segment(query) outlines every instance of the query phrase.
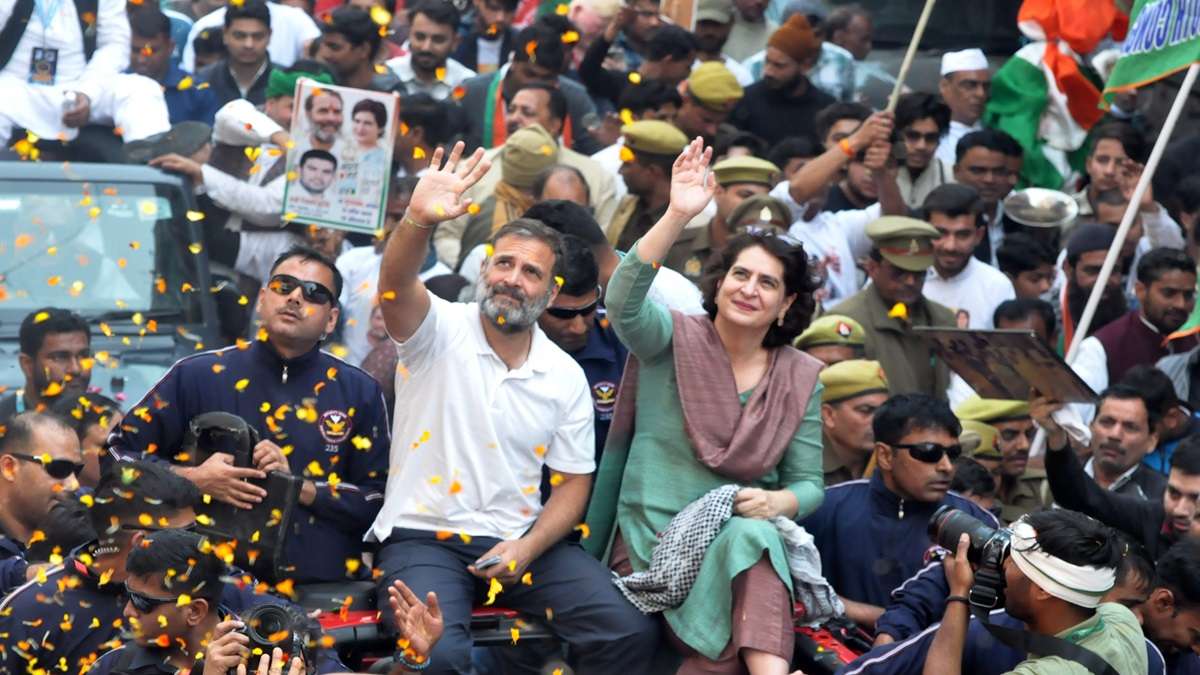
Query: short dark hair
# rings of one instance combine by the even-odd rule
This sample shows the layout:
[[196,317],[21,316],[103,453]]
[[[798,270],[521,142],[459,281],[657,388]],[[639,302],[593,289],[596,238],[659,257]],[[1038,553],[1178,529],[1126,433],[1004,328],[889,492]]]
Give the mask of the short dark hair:
[[1026,521],[1036,532],[1037,545],[1045,553],[1074,565],[1113,569],[1119,566],[1122,552],[1111,529],[1095,519],[1078,512],[1065,509],[1055,509],[1034,512],[1026,515]]
[[1149,364],[1141,364],[1130,369],[1123,374],[1117,384],[1129,387],[1140,392],[1149,409],[1157,412],[1159,420],[1174,408],[1182,405],[1170,377],[1161,370]]
[[1058,253],[1042,240],[1022,232],[1006,233],[996,253],[997,265],[1001,271],[1009,275],[1014,276],[1023,272],[1034,271],[1047,264],[1054,265]]
[[814,122],[817,138],[823,141],[836,122],[847,119],[852,119],[861,122],[866,120],[871,114],[871,109],[861,103],[845,102],[837,102],[827,106],[819,111],[815,117]]
[[565,120],[568,113],[568,106],[566,98],[562,91],[558,87],[546,82],[530,82],[521,86],[517,91],[528,90],[535,90],[547,92],[548,100],[548,111],[553,118],[560,120]]
[[271,27],[271,18],[268,4],[266,0],[245,0],[241,3],[230,3],[226,8],[224,18],[224,28],[228,29],[232,26],[234,21],[241,19],[251,19],[259,21],[265,25],[269,31]]
[[192,42],[194,51],[198,55],[207,55],[224,54],[226,50],[223,41],[223,34],[221,30],[206,29],[199,32]]
[[86,436],[91,427],[97,425],[106,426],[113,415],[120,414],[121,410],[120,404],[113,400],[100,394],[90,393],[85,393],[80,395],[71,397],[67,396],[58,397],[51,406],[51,412],[66,422],[75,432],[77,437],[82,441]]
[[310,247],[301,245],[294,245],[277,257],[270,268],[270,274],[273,275],[276,269],[283,263],[296,257],[303,261],[309,261],[318,263],[328,268],[332,275],[334,287],[333,292],[333,306],[337,306],[343,287],[343,278],[335,263],[320,252]]
[[871,15],[866,9],[857,3],[852,3],[838,6],[830,12],[821,26],[820,35],[825,40],[831,40],[834,32],[847,29],[854,18],[859,16],[870,19]]
[[[956,163],[961,163],[967,152],[972,149],[979,147],[1008,156],[1018,156],[1022,154],[1019,144],[1007,133],[995,129],[986,128],[968,133],[961,138],[956,145],[955,152]],[[1014,144],[1017,150],[1015,155],[1013,149]]]
[[204,598],[212,603],[221,597],[224,586],[223,577],[226,573],[226,567],[211,550],[211,546],[203,535],[181,529],[164,529],[148,533],[129,553],[126,562],[126,572],[136,576],[163,575],[162,584],[163,590],[176,594],[185,594],[195,598]]
[[732,133],[718,134],[714,146],[713,157],[724,156],[734,147],[744,147],[749,149],[752,156],[762,158],[767,154],[768,144],[763,138],[751,132],[742,130],[736,130]]
[[[316,89],[310,91],[309,95],[304,99],[304,107],[306,112],[311,112],[313,107],[315,98],[318,96]],[[326,88],[319,88],[319,96],[330,96],[336,98],[340,102],[343,100],[341,95],[337,90]]]
[[338,162],[337,157],[325,150],[314,148],[306,151],[302,154],[298,164],[302,166],[311,159],[324,160],[332,163],[336,169]]
[[1171,458],[1171,469],[1181,471],[1184,475],[1195,476],[1200,475],[1200,434],[1192,434],[1184,438],[1177,447]]
[[1019,321],[1035,314],[1040,316],[1047,328],[1048,333],[1052,336],[1057,332],[1057,322],[1053,306],[1049,303],[1039,298],[1005,299],[993,312],[993,325],[997,325],[1002,321]]
[[453,3],[442,0],[419,0],[408,6],[407,15],[410,27],[416,15],[420,14],[438,25],[449,26],[453,29],[452,35],[456,34],[460,21],[460,14]]
[[400,120],[410,128],[422,128],[425,139],[430,146],[435,147],[447,144],[451,136],[450,129],[449,114],[446,103],[438,100],[425,93],[415,93],[400,97]]
[[602,229],[592,214],[585,207],[567,200],[547,200],[537,202],[524,213],[524,217],[536,220],[563,235],[569,235],[579,238],[592,247],[609,246],[609,242]]
[[1172,591],[1175,598],[1175,607],[1177,611],[1200,607],[1200,538],[1187,537],[1174,544],[1158,559],[1155,570],[1156,586],[1165,587]]
[[581,170],[574,166],[563,164],[555,164],[542,171],[535,179],[532,188],[533,194],[538,201],[540,201],[546,185],[550,178],[560,173],[568,173],[573,175],[583,186],[586,198],[589,203],[591,199],[591,192],[590,187],[586,179]]
[[794,158],[810,159],[820,154],[816,144],[812,139],[806,136],[788,136],[776,143],[769,151],[766,158],[782,170],[786,168],[787,162]]
[[56,555],[65,557],[70,552],[97,539],[87,507],[76,498],[72,496],[54,502],[43,520],[39,524],[40,531],[44,534],[44,538],[30,543],[25,556],[30,563],[48,562]]
[[22,452],[26,454],[38,454],[31,451],[30,445],[36,429],[45,426],[53,427],[64,432],[74,433],[74,429],[60,416],[50,413],[34,411],[27,411],[14,416],[7,421],[7,427],[0,436],[0,454],[8,454]]
[[955,467],[950,489],[961,494],[971,494],[983,497],[994,496],[996,489],[995,480],[989,471],[981,464],[972,457],[961,456],[954,461]]
[[810,323],[815,307],[813,292],[820,287],[820,280],[816,277],[807,253],[802,245],[793,243],[772,233],[743,232],[729,240],[723,250],[709,260],[700,283],[703,296],[703,306],[710,319],[715,319],[717,315],[716,297],[719,284],[734,265],[742,251],[757,246],[779,261],[783,268],[783,294],[797,296],[785,313],[782,325],[773,321],[763,339],[763,346],[769,349],[790,344]]
[[1176,187],[1174,194],[1179,203],[1179,211],[1187,213],[1193,213],[1200,210],[1200,174],[1192,174],[1183,178]]
[[666,59],[677,61],[691,58],[698,49],[693,34],[677,25],[669,24],[664,24],[653,33],[647,46],[646,59],[652,61],[659,61]]
[[945,183],[932,190],[926,197],[921,207],[918,211],[918,217],[927,221],[933,213],[939,213],[952,218],[968,215],[975,216],[976,226],[982,226],[983,222],[980,216],[984,204],[977,191],[969,186],[956,183]]
[[155,5],[144,4],[131,7],[128,16],[132,35],[148,39],[162,37],[171,38],[171,28],[170,19]]
[[1097,126],[1091,133],[1089,159],[1101,140],[1114,140],[1118,142],[1127,156],[1137,162],[1145,162],[1147,153],[1145,139],[1131,124],[1117,120],[1111,120]]
[[512,53],[513,62],[533,62],[556,73],[561,73],[566,62],[566,54],[561,39],[561,35],[554,29],[546,25],[535,22],[523,29],[517,34]]
[[1146,412],[1149,432],[1153,433],[1161,417],[1161,413],[1155,405],[1156,401],[1152,401],[1144,391],[1121,381],[1111,385],[1100,393],[1097,399],[1096,408],[1097,417],[1104,401],[1109,399],[1118,400],[1137,400],[1141,401]]
[[379,32],[379,25],[371,18],[370,13],[361,8],[349,5],[343,5],[324,15],[325,20],[321,22],[322,34],[336,33],[342,36],[353,46],[368,45],[370,55],[376,54],[381,43],[382,38]]
[[373,116],[382,134],[386,127],[388,119],[387,108],[383,103],[377,100],[364,98],[357,102],[352,109],[351,118],[361,112],[367,112]]
[[144,513],[155,520],[172,516],[179,510],[195,506],[201,499],[200,491],[192,482],[175,473],[166,462],[140,460],[133,462],[113,462],[101,477],[94,494],[94,503],[90,510],[92,522],[98,536],[104,539],[116,533],[116,526],[125,523],[136,524]]
[[637,85],[624,87],[617,101],[617,110],[629,110],[632,115],[636,117],[643,115],[646,111],[656,109],[664,105],[673,104],[677,107],[682,106],[682,99],[677,89],[659,80],[644,80]]
[[589,245],[580,238],[565,234],[562,238],[563,262],[563,284],[559,292],[573,296],[586,296],[595,290],[598,286],[599,272],[595,258]]
[[913,431],[920,430],[939,429],[956,438],[961,434],[961,424],[946,402],[921,393],[895,394],[877,408],[872,423],[872,427],[876,441],[890,445],[898,444],[903,437]]
[[43,307],[28,314],[23,320],[18,332],[18,340],[21,353],[34,358],[42,346],[46,337],[51,334],[74,333],[84,333],[88,338],[89,344],[91,337],[89,323],[78,314],[70,310],[52,307]]
[[935,95],[923,92],[913,92],[901,96],[897,103],[895,111],[895,129],[900,131],[923,119],[932,119],[937,126],[941,135],[945,137],[950,125],[951,112],[948,106]]
[[554,276],[564,276],[564,257],[562,241],[562,237],[557,230],[552,229],[540,221],[524,216],[511,221],[503,226],[492,235],[488,243],[494,246],[501,240],[506,237],[512,236],[540,241],[551,249],[554,256],[554,262],[551,274],[551,284]]
[[1172,271],[1179,271],[1194,276],[1198,273],[1196,263],[1184,251],[1172,248],[1161,247],[1150,250],[1141,257],[1138,263],[1136,273],[1138,282],[1148,286],[1159,280],[1166,273]]

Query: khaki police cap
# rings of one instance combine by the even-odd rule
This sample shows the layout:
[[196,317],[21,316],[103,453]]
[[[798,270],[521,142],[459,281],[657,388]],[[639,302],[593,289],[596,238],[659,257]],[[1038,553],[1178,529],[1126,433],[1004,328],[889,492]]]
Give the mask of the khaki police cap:
[[1029,417],[1030,413],[1028,401],[993,399],[986,399],[973,395],[960,403],[954,411],[956,416],[961,420],[966,420],[991,423],[1007,420]]
[[734,75],[723,63],[708,60],[692,70],[687,80],[687,92],[704,107],[717,111],[728,111],[743,97],[744,91]]
[[848,360],[829,366],[820,372],[819,378],[824,387],[822,398],[822,403],[836,403],[851,398],[873,393],[887,393],[888,386],[885,374],[879,362],[867,360]]
[[[986,423],[970,420],[961,420],[963,432],[959,438],[964,447],[964,453],[977,459],[1003,459],[995,443],[998,433],[996,428]],[[967,443],[964,442],[964,437],[972,434],[975,438],[975,446],[970,448],[966,447]]]
[[939,232],[930,224],[914,218],[899,216],[883,216],[867,225],[866,233],[883,258],[895,266],[907,271],[921,272],[928,269],[933,264],[933,251],[932,242],[940,236]]
[[705,21],[712,21],[723,24],[729,23],[733,20],[734,14],[734,8],[732,0],[698,0],[696,7],[696,11],[695,18],[696,22]]
[[810,347],[834,345],[861,348],[865,346],[865,331],[862,325],[852,318],[840,315],[832,314],[823,316],[813,321],[794,341],[794,346],[802,350]]
[[736,233],[750,229],[759,231],[766,230],[775,230],[781,233],[787,233],[792,221],[790,208],[779,200],[764,194],[750,197],[733,209],[727,221],[730,230]]
[[753,156],[736,156],[721,160],[712,166],[712,171],[718,184],[724,186],[740,183],[757,183],[771,188],[774,184],[773,179],[780,173],[780,169],[773,163]]
[[625,141],[625,147],[633,151],[659,155],[675,157],[687,146],[688,140],[684,133],[670,123],[658,120],[639,120],[623,126],[621,132]]

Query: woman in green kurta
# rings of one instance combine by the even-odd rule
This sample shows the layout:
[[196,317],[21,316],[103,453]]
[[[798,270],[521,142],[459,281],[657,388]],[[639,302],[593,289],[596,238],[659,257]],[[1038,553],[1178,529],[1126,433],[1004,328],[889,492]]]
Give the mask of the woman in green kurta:
[[[735,482],[743,486],[734,503],[734,517],[727,521],[705,554],[698,579],[683,604],[663,613],[672,633],[688,647],[682,672],[787,673],[791,652],[791,581],[781,537],[768,519],[780,515],[796,519],[816,510],[823,498],[818,367],[787,345],[807,325],[813,310],[812,292],[816,285],[802,248],[776,236],[740,235],[731,241],[704,287],[709,330],[715,329],[715,351],[698,370],[713,371],[737,387],[731,426],[744,427],[754,405],[753,428],[734,431],[729,453],[760,457],[767,436],[779,439],[776,453],[738,481],[712,467],[693,438],[705,421],[687,413],[690,400],[706,397],[677,383],[696,376],[680,371],[680,321],[645,297],[662,260],[687,222],[707,204],[715,186],[707,165],[712,153],[697,139],[675,160],[670,205],[665,215],[630,251],[612,277],[606,296],[609,320],[638,362],[636,383],[627,374],[621,395],[636,387],[636,410],[631,437],[614,422],[598,474],[588,519],[591,535],[586,543],[595,554],[604,555],[617,532],[634,572],[647,569],[659,534],[683,508],[715,488]],[[734,593],[737,578],[754,567],[783,598],[783,634],[768,650],[741,642],[739,624],[762,613],[754,594]],[[794,410],[784,412],[763,407],[766,403],[795,402]],[[784,370],[783,362],[798,364],[799,370]],[[779,398],[776,387],[788,389],[788,398]]]

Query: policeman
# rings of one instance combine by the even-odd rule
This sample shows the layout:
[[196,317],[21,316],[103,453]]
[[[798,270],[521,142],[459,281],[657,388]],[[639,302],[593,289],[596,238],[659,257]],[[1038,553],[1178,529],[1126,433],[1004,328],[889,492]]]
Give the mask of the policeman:
[[829,365],[852,359],[863,359],[866,342],[866,334],[860,322],[843,315],[829,314],[812,321],[807,329],[794,340],[793,346]]
[[1000,484],[1002,455],[996,446],[997,429],[989,424],[972,420],[959,419],[965,434],[972,433],[975,439],[974,447],[969,447],[964,441],[964,452],[982,465],[992,476],[997,486]]
[[265,498],[265,490],[242,479],[263,476],[271,469],[296,474],[304,478],[292,531],[288,534],[285,560],[295,569],[291,576],[296,583],[344,580],[349,572],[361,571],[362,537],[380,508],[386,477],[390,439],[385,405],[379,385],[368,373],[320,350],[318,346],[337,323],[341,278],[334,264],[312,250],[297,246],[280,255],[272,266],[268,283],[258,292],[257,313],[263,324],[255,340],[181,359],[130,412],[110,442],[117,453],[126,456],[150,455],[183,465],[189,458],[177,454],[189,421],[203,412],[222,411],[239,416],[257,428],[262,439],[254,448],[255,468],[234,467],[228,454],[216,453],[201,465],[177,469],[208,495],[245,509]]
[[933,263],[932,241],[939,236],[938,231],[926,222],[902,216],[884,216],[869,224],[865,232],[872,242],[872,249],[866,263],[866,272],[872,283],[833,308],[836,313],[843,314],[861,322],[867,335],[866,357],[880,361],[887,374],[892,393],[920,392],[937,397],[944,397],[949,381],[949,372],[944,362],[935,356],[926,340],[912,330],[916,327],[935,326],[955,327],[955,314],[950,309],[924,298],[922,292],[927,270]]
[[755,195],[746,199],[733,208],[725,222],[731,233],[772,231],[780,235],[786,234],[792,221],[790,209],[785,203],[768,195]]
[[606,440],[628,351],[620,342],[606,317],[601,301],[602,291],[598,281],[598,267],[590,247],[580,238],[566,234],[563,238],[563,283],[556,298],[539,319],[539,325],[548,337],[580,364],[583,369],[592,393],[595,414],[596,458],[598,462]]
[[886,378],[878,361],[848,360],[827,367],[818,375],[823,386],[821,411],[823,438],[823,461],[824,481],[827,486],[861,478],[874,449],[872,422],[875,411],[888,399]]
[[1014,521],[1024,514],[1052,504],[1053,500],[1045,471],[1028,467],[1028,456],[1036,429],[1030,416],[1028,402],[1015,400],[985,399],[973,394],[955,409],[956,416],[961,420],[983,423],[995,428],[995,446],[1000,455],[999,478],[996,497],[1002,504],[1001,519],[1006,523]]
[[[606,230],[609,240],[618,250],[626,251],[662,216],[669,202],[671,172],[674,161],[689,141],[682,131],[670,123],[657,120],[638,120],[622,127],[623,148],[620,153],[622,164],[619,172],[629,191],[619,202],[612,221]],[[669,256],[665,266],[678,270]]]
[[780,172],[779,168],[771,162],[750,156],[737,156],[722,160],[711,167],[717,184],[714,194],[716,213],[705,227],[692,227],[685,229],[674,247],[685,248],[687,255],[682,268],[678,270],[695,283],[699,282],[706,264],[715,252],[721,251],[734,232],[729,219],[734,209],[747,199],[757,196],[766,196]]

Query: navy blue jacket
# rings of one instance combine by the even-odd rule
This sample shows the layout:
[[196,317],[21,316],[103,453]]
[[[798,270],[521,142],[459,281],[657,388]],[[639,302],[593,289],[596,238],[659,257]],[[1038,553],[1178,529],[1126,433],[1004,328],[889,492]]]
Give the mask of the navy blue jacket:
[[601,310],[598,312],[584,348],[570,355],[583,369],[591,391],[594,405],[596,456],[597,466],[604,447],[613,415],[618,390],[628,352],[619,340]]
[[346,560],[362,555],[362,538],[381,508],[389,458],[390,432],[385,403],[378,383],[364,371],[316,348],[299,357],[285,361],[266,342],[255,341],[247,348],[232,347],[180,359],[130,412],[109,442],[115,455],[134,459],[146,452],[173,461],[190,419],[204,412],[222,411],[241,416],[265,438],[290,451],[288,458],[292,473],[315,482],[317,498],[310,507],[298,506],[288,538],[287,562],[295,567],[295,582],[337,581],[346,579]]
[[894,590],[891,595],[891,602],[876,624],[876,633],[886,633],[898,641],[905,639],[923,630],[930,625],[941,620],[945,610],[945,599],[949,594],[949,588],[942,561],[934,560]]
[[26,547],[20,542],[5,535],[0,535],[0,597],[4,596],[17,587],[25,583],[28,564],[25,557]]
[[822,505],[800,523],[814,538],[820,554],[825,577],[840,595],[854,601],[886,607],[891,592],[929,562],[929,556],[938,547],[929,540],[927,528],[931,515],[942,505],[952,505],[995,527],[999,526],[996,518],[967,499],[950,492],[938,503],[926,503],[903,500],[884,486],[881,473],[877,471],[870,479],[861,479],[827,487]]
[[[874,648],[838,671],[836,675],[921,675],[927,655],[940,624],[940,622],[906,640]],[[968,627],[961,672],[973,675],[998,675],[1009,672],[1018,664],[1028,659],[1025,654],[1000,642],[972,615]],[[1156,646],[1147,639],[1148,675],[1163,675],[1167,672],[1163,656]],[[993,610],[990,615],[990,622],[995,625],[1016,628],[1024,628],[1024,624],[1001,610]]]

